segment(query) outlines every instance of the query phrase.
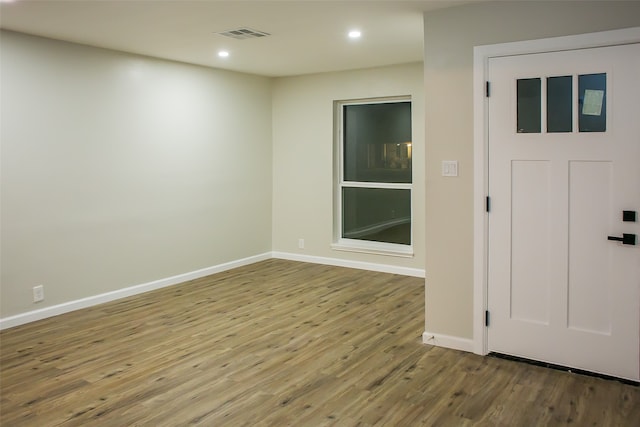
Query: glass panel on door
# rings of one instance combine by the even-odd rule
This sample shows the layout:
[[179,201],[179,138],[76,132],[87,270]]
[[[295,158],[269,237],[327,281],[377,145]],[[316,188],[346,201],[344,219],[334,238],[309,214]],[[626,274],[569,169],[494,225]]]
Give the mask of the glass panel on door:
[[587,74],[578,76],[578,89],[579,97],[578,101],[579,113],[578,117],[579,125],[579,132],[606,132],[606,73],[600,73],[598,74]]
[[572,123],[572,116],[573,76],[559,76],[547,78],[547,132],[551,133],[572,132],[573,128]]
[[517,79],[517,133],[541,133],[541,78],[529,78],[527,79]]

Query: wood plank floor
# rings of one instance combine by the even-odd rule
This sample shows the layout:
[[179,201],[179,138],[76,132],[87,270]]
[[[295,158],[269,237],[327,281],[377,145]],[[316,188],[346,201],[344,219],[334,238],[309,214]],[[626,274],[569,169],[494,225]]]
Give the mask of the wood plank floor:
[[424,320],[424,280],[410,277],[279,260],[269,260],[194,281],[6,330],[1,333],[0,421],[2,426],[328,426],[480,426],[640,426],[640,388],[622,383],[567,373],[510,361],[428,346],[421,343]]

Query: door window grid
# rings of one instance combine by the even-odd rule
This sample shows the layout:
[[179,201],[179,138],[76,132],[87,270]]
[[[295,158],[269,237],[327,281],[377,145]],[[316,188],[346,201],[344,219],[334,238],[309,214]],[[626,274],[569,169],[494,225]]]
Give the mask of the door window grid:
[[605,132],[607,119],[607,96],[606,73],[598,73],[567,76],[552,76],[544,78],[539,77],[516,79],[516,133],[567,133]]

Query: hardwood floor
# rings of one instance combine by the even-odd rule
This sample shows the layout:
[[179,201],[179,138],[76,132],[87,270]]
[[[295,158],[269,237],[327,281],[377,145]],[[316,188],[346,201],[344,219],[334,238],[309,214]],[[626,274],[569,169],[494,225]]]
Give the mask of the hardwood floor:
[[567,373],[510,361],[428,346],[421,343],[424,320],[424,280],[410,277],[279,260],[270,260],[172,287],[6,330],[1,333],[0,421],[2,426],[173,426],[192,425],[215,426],[471,426],[545,426],[552,425],[601,426],[640,426],[640,388],[622,383]]

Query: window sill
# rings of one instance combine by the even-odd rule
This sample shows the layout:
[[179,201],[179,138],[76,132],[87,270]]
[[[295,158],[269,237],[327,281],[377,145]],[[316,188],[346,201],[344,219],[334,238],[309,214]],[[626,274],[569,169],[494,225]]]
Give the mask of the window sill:
[[331,244],[332,250],[382,255],[409,258],[414,257],[413,246],[386,243],[357,241],[344,239],[336,243]]

